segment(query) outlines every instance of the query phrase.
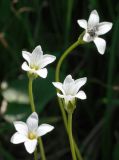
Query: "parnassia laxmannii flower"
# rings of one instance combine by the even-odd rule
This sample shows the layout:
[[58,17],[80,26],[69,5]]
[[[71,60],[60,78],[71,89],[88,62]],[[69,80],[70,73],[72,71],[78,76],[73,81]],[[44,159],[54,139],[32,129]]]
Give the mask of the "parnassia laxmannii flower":
[[71,75],[68,75],[65,79],[63,83],[57,82],[53,82],[53,85],[62,92],[62,94],[58,93],[57,92],[57,96],[64,99],[66,105],[68,105],[68,102],[72,102],[71,103],[76,99],[74,98],[82,99],[86,99],[86,94],[84,93],[85,92],[79,89],[86,83],[87,79],[86,77],[75,80],[73,79]]
[[83,37],[83,40],[87,42],[95,41],[94,42],[97,48],[99,53],[102,54],[104,54],[106,46],[106,41],[104,39],[97,37],[106,33],[110,30],[111,30],[112,26],[112,23],[110,22],[103,22],[99,23],[99,16],[96,10],[93,10],[90,15],[88,21],[88,23],[86,20],[82,19],[77,21],[80,27],[84,28],[85,29],[85,33]]
[[55,128],[54,127],[48,124],[40,124],[42,125],[38,126],[38,116],[36,112],[33,112],[28,118],[26,122],[27,123],[25,123],[21,121],[15,121],[14,124],[15,128],[17,132],[11,137],[11,142],[14,144],[24,143],[26,149],[29,154],[30,152],[30,154],[34,152],[36,148],[37,144],[38,137],[42,136],[51,131]]
[[55,61],[56,57],[52,55],[47,54],[43,55],[43,52],[40,45],[38,46],[34,49],[32,53],[30,53],[26,51],[22,51],[22,54],[23,58],[28,62],[24,62],[22,65],[22,69],[30,73],[32,73],[39,76],[43,78],[46,78],[47,76],[47,69],[44,67],[46,66],[54,61]]

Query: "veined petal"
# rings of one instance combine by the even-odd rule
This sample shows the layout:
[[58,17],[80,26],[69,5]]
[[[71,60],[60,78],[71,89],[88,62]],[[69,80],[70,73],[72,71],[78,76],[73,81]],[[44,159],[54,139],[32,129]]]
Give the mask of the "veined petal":
[[110,22],[101,22],[103,23],[99,23],[97,26],[97,33],[96,31],[97,35],[102,35],[106,33],[111,30],[113,24]]
[[37,70],[34,72],[40,76],[40,77],[45,78],[47,77],[47,74],[48,72],[46,68],[41,69]]
[[27,123],[25,123],[21,121],[15,121],[14,123],[13,121],[16,131],[18,131],[20,134],[25,135],[27,136],[28,132],[28,128],[26,124]]
[[43,56],[43,52],[40,45],[36,47],[33,51],[31,55],[31,63],[32,65],[36,65],[37,66],[40,62],[41,61]]
[[85,28],[83,29],[87,29],[87,21],[83,19],[79,20],[77,20],[78,23],[80,27]]
[[21,67],[24,71],[30,71],[31,70],[27,63],[25,62],[24,62]]
[[31,131],[35,131],[38,127],[38,116],[36,112],[33,112],[28,118],[26,122],[29,130]]
[[17,144],[22,143],[26,141],[27,139],[27,137],[26,136],[21,134],[17,132],[12,136],[10,141],[12,142],[10,143]]
[[43,124],[38,127],[37,134],[38,136],[42,136],[51,131],[55,128],[54,127],[48,124]]
[[65,81],[64,79],[63,85],[67,85],[66,84],[74,82],[74,80],[71,75],[67,75],[69,76],[66,76]]
[[90,15],[89,18],[88,22],[88,26],[89,28],[93,28],[95,26],[99,23],[99,16],[96,10],[93,10]]
[[43,58],[42,61],[40,65],[41,68],[43,68],[49,64],[56,60],[56,57],[52,55],[46,54],[42,56],[44,57]]
[[93,40],[89,33],[86,32],[83,37],[83,40],[86,42],[91,42]]
[[97,37],[94,39],[94,42],[98,50],[98,51],[100,54],[104,54],[106,47],[106,41],[104,39]]
[[35,150],[36,149],[37,141],[36,139],[32,139],[34,140],[29,140],[25,141],[25,143],[24,144],[26,149],[28,153],[32,154]]
[[63,86],[62,83],[58,82],[52,82],[52,83],[55,87],[61,91],[62,91],[62,92],[64,95],[64,91],[62,87]]
[[31,54],[30,53],[26,51],[22,51],[22,55],[24,59],[29,63],[27,64],[30,64],[30,60]]
[[87,98],[85,92],[83,91],[79,91],[76,95],[75,97],[83,100]]

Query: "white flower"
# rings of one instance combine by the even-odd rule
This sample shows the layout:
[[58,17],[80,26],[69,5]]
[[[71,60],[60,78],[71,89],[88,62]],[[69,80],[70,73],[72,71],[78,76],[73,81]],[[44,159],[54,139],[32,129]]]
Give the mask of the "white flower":
[[86,99],[86,93],[85,95],[84,91],[80,90],[79,92],[79,89],[86,83],[87,79],[86,77],[75,80],[71,78],[73,77],[70,75],[68,75],[65,79],[63,83],[63,84],[59,82],[53,82],[53,85],[62,92],[62,94],[58,93],[57,92],[57,96],[64,99],[65,100],[65,104],[68,105],[69,101],[72,103],[75,99],[76,98],[82,99]]
[[54,60],[55,62],[56,57],[52,55],[47,54],[43,55],[43,52],[40,45],[38,46],[33,50],[32,54],[26,51],[22,51],[22,54],[23,58],[28,62],[24,62],[22,65],[22,69],[31,73],[34,73],[35,75],[39,75],[40,77],[45,78],[47,77],[47,69],[45,68],[44,67],[53,62]]
[[25,123],[21,121],[15,121],[14,124],[15,128],[17,132],[11,137],[11,142],[14,144],[24,143],[26,149],[29,154],[30,152],[30,154],[34,152],[36,148],[37,142],[38,137],[42,136],[51,131],[55,128],[54,127],[48,124],[43,124],[38,127],[38,116],[36,112],[33,112],[28,118],[26,122],[27,123]]
[[99,23],[99,16],[96,10],[93,10],[90,15],[88,21],[88,23],[86,20],[82,19],[77,21],[80,26],[81,27],[85,29],[85,33],[83,37],[83,40],[87,42],[95,41],[94,42],[97,48],[99,53],[102,54],[104,54],[106,46],[106,41],[104,39],[97,37],[106,33],[110,30],[111,30],[112,26],[112,23],[108,22],[103,22]]

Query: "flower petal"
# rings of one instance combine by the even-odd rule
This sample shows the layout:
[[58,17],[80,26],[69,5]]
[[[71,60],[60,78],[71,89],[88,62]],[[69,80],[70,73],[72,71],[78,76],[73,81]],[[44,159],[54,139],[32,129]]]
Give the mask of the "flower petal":
[[77,93],[82,86],[86,83],[87,79],[87,77],[83,77],[85,78],[80,78],[76,80],[75,79],[75,84],[73,88],[72,89],[74,90],[72,91],[74,95],[77,94]]
[[27,137],[17,132],[12,136],[10,141],[12,142],[10,143],[17,144],[22,143],[26,141],[27,139]]
[[64,91],[62,87],[63,87],[62,83],[58,82],[52,82],[52,83],[55,87],[61,91],[62,91],[63,95],[64,93]]
[[99,23],[99,16],[96,10],[93,10],[90,15],[89,18],[88,22],[88,26],[89,28],[93,28],[95,26]]
[[101,22],[103,23],[99,23],[97,27],[97,33],[96,31],[97,35],[102,35],[106,33],[110,30],[111,30],[113,24],[110,22]]
[[33,51],[31,57],[31,65],[33,65],[37,66],[40,62],[43,56],[43,52],[40,45],[36,47]]
[[106,47],[106,41],[104,39],[97,37],[94,39],[94,42],[98,50],[98,51],[100,54],[104,54]]
[[83,91],[79,91],[76,96],[76,98],[82,99],[83,100],[87,98],[85,92]]
[[56,60],[56,57],[52,55],[46,54],[44,56],[43,54],[43,59],[40,65],[41,68],[43,68],[47,65],[51,63]]
[[83,29],[87,29],[87,21],[83,19],[79,20],[77,20],[78,23],[80,27],[85,28]]
[[51,131],[55,128],[54,127],[48,124],[43,124],[38,127],[37,134],[38,136],[42,136]]
[[83,40],[86,42],[91,42],[93,40],[89,33],[86,32],[83,37]]
[[61,98],[65,98],[65,96],[59,93],[57,93],[57,96]]
[[35,131],[38,127],[38,116],[36,112],[33,112],[28,118],[26,122],[29,130],[31,131]]
[[47,74],[48,72],[46,68],[41,69],[37,70],[34,72],[40,76],[40,77],[45,78],[47,77]]
[[64,79],[63,85],[67,85],[66,84],[74,82],[74,80],[71,75],[67,75],[69,76],[66,76],[65,81]]
[[24,62],[21,67],[24,71],[30,71],[30,68],[26,62]]
[[27,123],[25,123],[21,121],[15,121],[14,123],[13,121],[16,131],[18,131],[20,134],[25,135],[27,136],[28,132],[28,128],[26,124]]
[[22,55],[25,60],[30,64],[30,60],[31,54],[30,53],[26,51],[22,51]]
[[37,141],[38,140],[35,139],[26,141],[25,142],[24,144],[26,149],[28,153],[32,154],[35,150],[36,149]]

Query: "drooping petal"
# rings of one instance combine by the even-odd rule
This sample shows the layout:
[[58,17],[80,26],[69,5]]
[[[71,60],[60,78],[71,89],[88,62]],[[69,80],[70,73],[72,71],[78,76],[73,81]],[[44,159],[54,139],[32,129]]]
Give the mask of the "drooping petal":
[[30,71],[31,70],[27,63],[25,62],[24,62],[21,67],[24,71]]
[[31,131],[35,131],[38,127],[38,116],[36,112],[33,112],[28,118],[26,122],[29,130]]
[[98,50],[98,51],[100,54],[104,54],[106,47],[106,41],[104,39],[97,37],[94,39],[94,42]]
[[99,23],[97,26],[97,33],[96,31],[97,35],[102,35],[106,33],[111,30],[113,24],[110,22],[101,22],[103,23]]
[[25,135],[27,136],[28,132],[28,128],[26,124],[27,123],[25,123],[21,121],[15,121],[14,124],[16,131],[18,131],[20,134]]
[[93,10],[90,15],[89,18],[88,22],[88,26],[90,29],[97,25],[99,22],[99,16],[96,10]]
[[41,69],[37,70],[34,72],[40,76],[40,77],[45,78],[47,77],[47,74],[48,72],[46,68]]
[[43,68],[49,64],[56,60],[56,57],[52,55],[45,54],[44,56],[43,54],[43,58],[42,61],[40,65],[41,68]]
[[27,137],[17,132],[12,136],[10,141],[12,142],[10,143],[17,144],[22,143],[26,141],[27,139]]
[[80,27],[83,27],[81,28],[87,29],[87,21],[83,19],[77,21]]
[[22,51],[22,55],[24,59],[29,63],[27,64],[30,64],[30,60],[31,54],[30,53],[26,51]]
[[36,47],[33,51],[31,55],[31,65],[33,65],[37,66],[40,62],[41,61],[43,56],[43,52],[40,45]]
[[86,83],[87,79],[87,77],[83,77],[85,78],[80,78],[76,80],[75,79],[75,84],[73,90],[74,90],[73,93],[76,94],[82,86]]
[[25,141],[25,143],[24,144],[26,149],[28,153],[32,154],[35,150],[36,149],[37,141],[36,139],[32,139],[34,140],[29,140]]
[[62,87],[63,87],[62,84],[63,83],[57,82],[52,82],[52,83],[55,87],[61,91],[62,91],[62,92],[64,95],[64,91]]
[[85,92],[83,91],[79,91],[76,95],[75,97],[83,100],[87,98]]
[[83,40],[86,42],[91,42],[93,40],[89,33],[86,32],[83,37]]
[[51,131],[55,128],[54,127],[48,124],[43,124],[38,127],[37,134],[38,136],[42,136]]

